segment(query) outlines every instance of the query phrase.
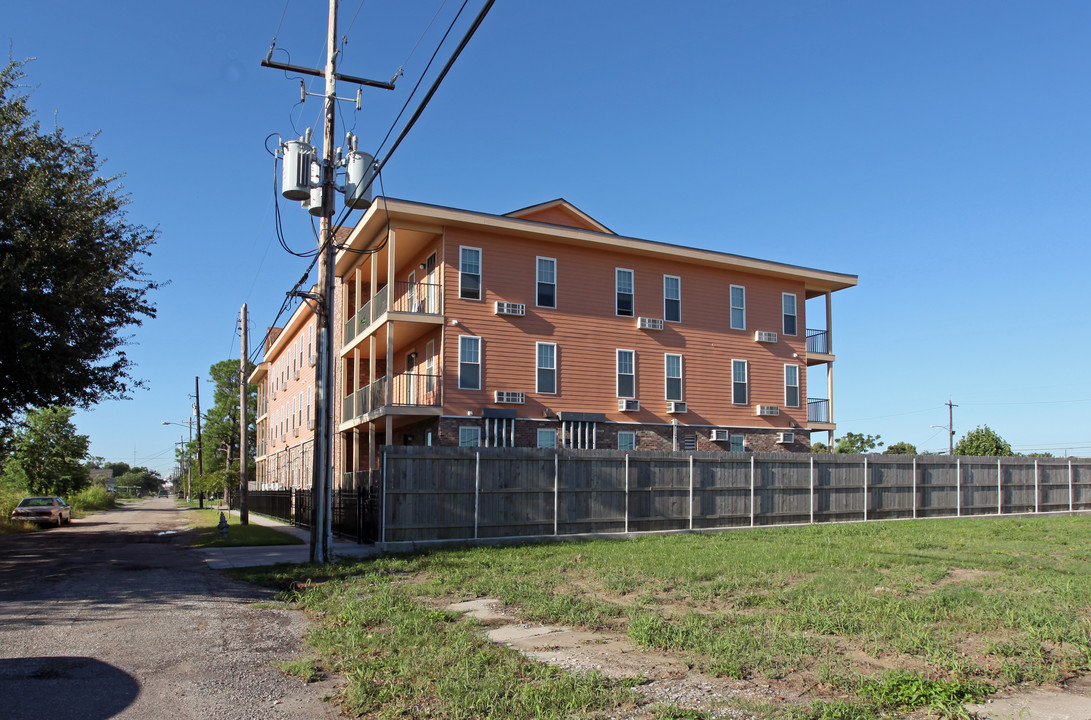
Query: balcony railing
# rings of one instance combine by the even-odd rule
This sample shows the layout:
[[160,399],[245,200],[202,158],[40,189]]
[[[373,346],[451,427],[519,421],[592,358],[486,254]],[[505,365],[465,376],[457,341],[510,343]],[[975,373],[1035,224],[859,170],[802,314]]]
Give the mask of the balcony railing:
[[439,405],[439,376],[420,373],[401,373],[393,377],[393,391],[389,402],[387,402],[387,378],[383,377],[343,398],[343,407],[342,422],[365,415],[374,410],[389,405],[430,407]]
[[829,403],[829,399],[824,399],[808,398],[808,422],[825,423],[830,423]]
[[401,281],[395,281],[394,286],[394,302],[390,303],[390,286],[385,286],[344,323],[344,345],[349,344],[375,320],[391,309],[396,312],[405,312],[429,314],[441,314],[441,298],[440,285],[435,283],[424,283]]
[[814,354],[830,354],[829,332],[825,330],[807,329],[807,352]]

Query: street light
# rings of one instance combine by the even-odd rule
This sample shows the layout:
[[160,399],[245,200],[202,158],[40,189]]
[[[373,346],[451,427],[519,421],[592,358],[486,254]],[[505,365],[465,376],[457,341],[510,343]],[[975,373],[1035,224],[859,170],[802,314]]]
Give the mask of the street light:
[[[193,420],[191,417],[186,423],[182,423],[167,421],[162,421],[162,425],[175,425],[187,427],[189,431],[189,443],[192,444],[192,426]],[[187,490],[186,497],[187,501],[191,498],[192,461],[186,463],[187,467]]]
[[949,455],[953,456],[953,438],[955,431],[948,426],[938,425],[930,425],[930,428],[940,428],[949,431]]

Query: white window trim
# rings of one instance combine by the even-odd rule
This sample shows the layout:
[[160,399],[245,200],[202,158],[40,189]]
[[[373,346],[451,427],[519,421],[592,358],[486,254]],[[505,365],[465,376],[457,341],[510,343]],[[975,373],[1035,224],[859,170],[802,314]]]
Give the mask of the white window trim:
[[[615,381],[617,397],[625,399],[635,399],[637,395],[636,378],[636,351],[627,349],[617,349],[615,355]],[[620,371],[620,354],[624,352],[631,353],[632,357],[632,361],[633,395],[620,395],[620,377],[622,374]]]
[[[795,293],[782,293],[782,330],[784,335],[794,336],[798,335],[799,323],[799,312],[798,299]],[[784,311],[784,299],[790,296],[793,300],[793,312],[791,315],[795,320],[796,332],[788,333],[784,327],[784,320],[789,314]]]
[[[545,394],[554,395],[558,394],[559,387],[558,360],[558,351],[556,343],[540,342],[536,342],[535,347],[535,392],[538,394]],[[551,392],[542,390],[539,385],[539,372],[542,370],[553,370],[553,382],[554,390]],[[543,367],[540,363],[541,359],[540,350],[541,346],[552,346],[553,350],[552,356],[553,364],[552,368]]]
[[[541,256],[537,256],[535,260],[535,306],[550,309],[556,309],[559,303],[558,290],[558,266],[556,258]],[[553,287],[553,296],[554,304],[551,306],[542,305],[538,304],[538,284],[551,284]],[[539,266],[538,264],[540,260],[547,260],[553,262],[553,274],[554,278],[552,283],[547,283],[541,280],[539,276]]]
[[[800,407],[802,400],[801,396],[800,379],[799,365],[795,364],[784,364],[784,403],[785,407],[789,407],[796,408]],[[796,391],[796,404],[789,403],[789,387],[794,387]],[[789,385],[788,378],[789,368],[795,368],[795,385]]]
[[[685,397],[684,388],[684,359],[682,354],[678,353],[664,353],[664,385],[665,399],[668,401],[683,402]],[[668,373],[669,369],[669,358],[677,356],[679,363],[679,373],[680,397],[676,398],[670,397],[669,384],[670,377]]]
[[[672,275],[663,274],[663,319],[667,322],[675,322],[679,323],[682,321],[681,290],[681,277]],[[668,279],[674,279],[678,281],[678,295],[677,299],[678,307],[678,320],[668,320],[667,305],[668,298],[667,293],[667,283]]]
[[459,447],[471,447],[462,443],[462,433],[466,430],[471,430],[475,432],[477,436],[477,445],[474,447],[480,447],[482,442],[482,429],[478,426],[459,426],[459,434],[458,443]]
[[[615,267],[615,292],[614,296],[615,312],[615,316],[620,317],[635,317],[635,273],[632,269]],[[631,298],[631,313],[627,315],[622,315],[618,310],[618,296],[620,293],[618,278],[618,272],[628,272],[630,275],[630,280],[631,290],[629,294]]]
[[[481,248],[470,246],[459,246],[458,260],[459,280],[458,298],[462,300],[479,301],[483,301],[485,296],[483,285],[483,253]],[[479,298],[467,298],[462,295],[462,275],[464,274],[462,268],[462,250],[476,250],[478,253],[478,262],[479,268],[477,273]]]
[[[458,353],[459,357],[458,364],[458,386],[460,390],[481,390],[483,387],[483,345],[481,336],[460,335],[458,343]],[[476,363],[466,363],[469,364],[476,364],[478,369],[478,388],[467,388],[462,386],[462,367],[464,363],[462,358],[463,346],[463,339],[473,339],[477,340],[477,353],[478,359]]]
[[[734,405],[748,405],[750,400],[749,389],[749,361],[740,359],[732,359],[731,364],[731,372],[730,376],[731,388],[731,403]],[[746,388],[746,400],[740,403],[735,401],[735,385],[736,383],[734,371],[736,362],[743,363],[745,378],[743,382]]]
[[[729,328],[737,330],[746,330],[746,290],[745,286],[737,285],[730,285],[729,290]],[[742,312],[742,327],[736,327],[733,321],[733,310],[736,308],[732,305],[734,292],[733,291],[737,288],[742,291],[742,304],[740,308]]]

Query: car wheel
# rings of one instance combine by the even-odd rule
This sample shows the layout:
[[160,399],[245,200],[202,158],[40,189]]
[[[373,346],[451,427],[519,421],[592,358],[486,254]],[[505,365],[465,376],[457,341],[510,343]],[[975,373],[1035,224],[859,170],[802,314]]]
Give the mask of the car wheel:
[[62,526],[63,522],[63,514],[58,514],[57,521],[57,527],[59,528]]

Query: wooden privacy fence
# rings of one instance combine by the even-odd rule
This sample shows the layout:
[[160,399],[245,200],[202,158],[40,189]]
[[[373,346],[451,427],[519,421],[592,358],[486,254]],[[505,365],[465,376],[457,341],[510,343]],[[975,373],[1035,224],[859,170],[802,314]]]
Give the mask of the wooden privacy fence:
[[920,456],[641,452],[608,450],[544,450],[520,448],[389,447],[383,449],[377,540],[388,543],[527,538],[589,534],[651,532],[804,523],[1091,510],[1091,459]]

